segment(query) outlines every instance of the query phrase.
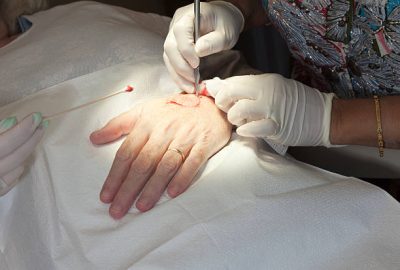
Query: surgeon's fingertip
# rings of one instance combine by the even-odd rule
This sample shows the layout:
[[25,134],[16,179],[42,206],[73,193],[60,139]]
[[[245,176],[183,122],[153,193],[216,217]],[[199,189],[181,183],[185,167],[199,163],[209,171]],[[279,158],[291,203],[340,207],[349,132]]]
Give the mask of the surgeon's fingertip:
[[239,127],[238,127],[236,131],[238,135],[248,137],[262,137],[267,138],[276,135],[279,129],[279,124],[272,119],[270,118],[269,118],[261,120],[255,121],[250,122]]
[[37,126],[42,122],[42,114],[40,112],[36,112],[32,114],[32,117],[34,125]]
[[256,137],[252,134],[247,129],[240,127],[239,126],[236,130],[236,132],[239,136],[248,137]]
[[14,126],[17,122],[17,118],[13,116],[14,117],[9,117],[5,119],[3,119],[0,123],[0,128],[6,130]]
[[206,90],[209,96],[216,98],[217,95],[223,87],[223,82],[220,78],[216,77],[215,78],[208,80],[204,81],[203,83]]
[[211,54],[213,50],[212,45],[212,43],[206,39],[199,39],[197,43],[196,41],[195,47],[195,51],[197,56],[202,57],[203,57],[207,56]]
[[48,128],[49,124],[50,124],[50,120],[45,120],[41,123],[41,127],[45,129]]

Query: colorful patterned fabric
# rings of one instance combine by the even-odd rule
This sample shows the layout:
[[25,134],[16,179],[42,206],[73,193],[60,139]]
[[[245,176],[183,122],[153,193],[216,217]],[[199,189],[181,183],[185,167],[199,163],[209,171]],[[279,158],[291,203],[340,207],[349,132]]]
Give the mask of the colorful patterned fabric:
[[366,97],[374,95],[400,95],[400,0],[365,0],[361,1],[349,0],[269,0],[263,4],[269,7],[267,11],[269,18],[278,29],[286,40],[290,50],[297,63],[294,67],[294,77],[323,91],[334,92],[341,98]]

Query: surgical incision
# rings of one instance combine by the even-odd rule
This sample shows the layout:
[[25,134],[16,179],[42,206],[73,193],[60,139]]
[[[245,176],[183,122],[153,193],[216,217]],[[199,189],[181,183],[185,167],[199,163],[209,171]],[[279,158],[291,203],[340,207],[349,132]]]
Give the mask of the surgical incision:
[[201,96],[197,96],[194,94],[178,94],[171,97],[171,98],[167,100],[167,103],[171,104],[175,104],[180,105],[186,107],[195,107],[199,105]]

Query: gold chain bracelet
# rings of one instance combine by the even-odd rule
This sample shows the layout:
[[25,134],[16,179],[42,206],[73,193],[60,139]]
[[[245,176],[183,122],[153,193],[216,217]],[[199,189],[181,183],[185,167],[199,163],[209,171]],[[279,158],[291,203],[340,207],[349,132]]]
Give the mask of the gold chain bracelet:
[[383,134],[381,118],[380,99],[378,96],[374,95],[373,98],[374,98],[375,108],[376,117],[377,125],[377,134],[378,146],[379,156],[382,157],[384,156],[384,145]]

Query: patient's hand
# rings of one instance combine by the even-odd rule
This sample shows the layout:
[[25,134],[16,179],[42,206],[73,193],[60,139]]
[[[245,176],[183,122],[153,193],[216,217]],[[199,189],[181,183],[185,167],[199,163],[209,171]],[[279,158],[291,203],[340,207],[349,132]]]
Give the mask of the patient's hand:
[[[166,189],[170,197],[175,197],[182,193],[188,188],[201,166],[227,143],[231,134],[231,126],[227,120],[226,115],[215,106],[213,100],[207,97],[200,96],[200,102],[196,107],[196,102],[190,102],[191,99],[196,99],[194,95],[177,96],[183,98],[183,102],[189,102],[190,106],[183,106],[165,99],[159,99],[146,103],[127,112],[111,120],[105,127],[91,134],[91,141],[95,144],[104,144],[115,140],[124,135],[128,135],[116,154],[112,167],[100,193],[100,199],[105,203],[111,203],[109,211],[111,216],[116,219],[122,218],[128,211],[136,199],[140,195],[135,207],[142,211],[147,211],[153,207]],[[178,149],[179,151],[169,149]]]

